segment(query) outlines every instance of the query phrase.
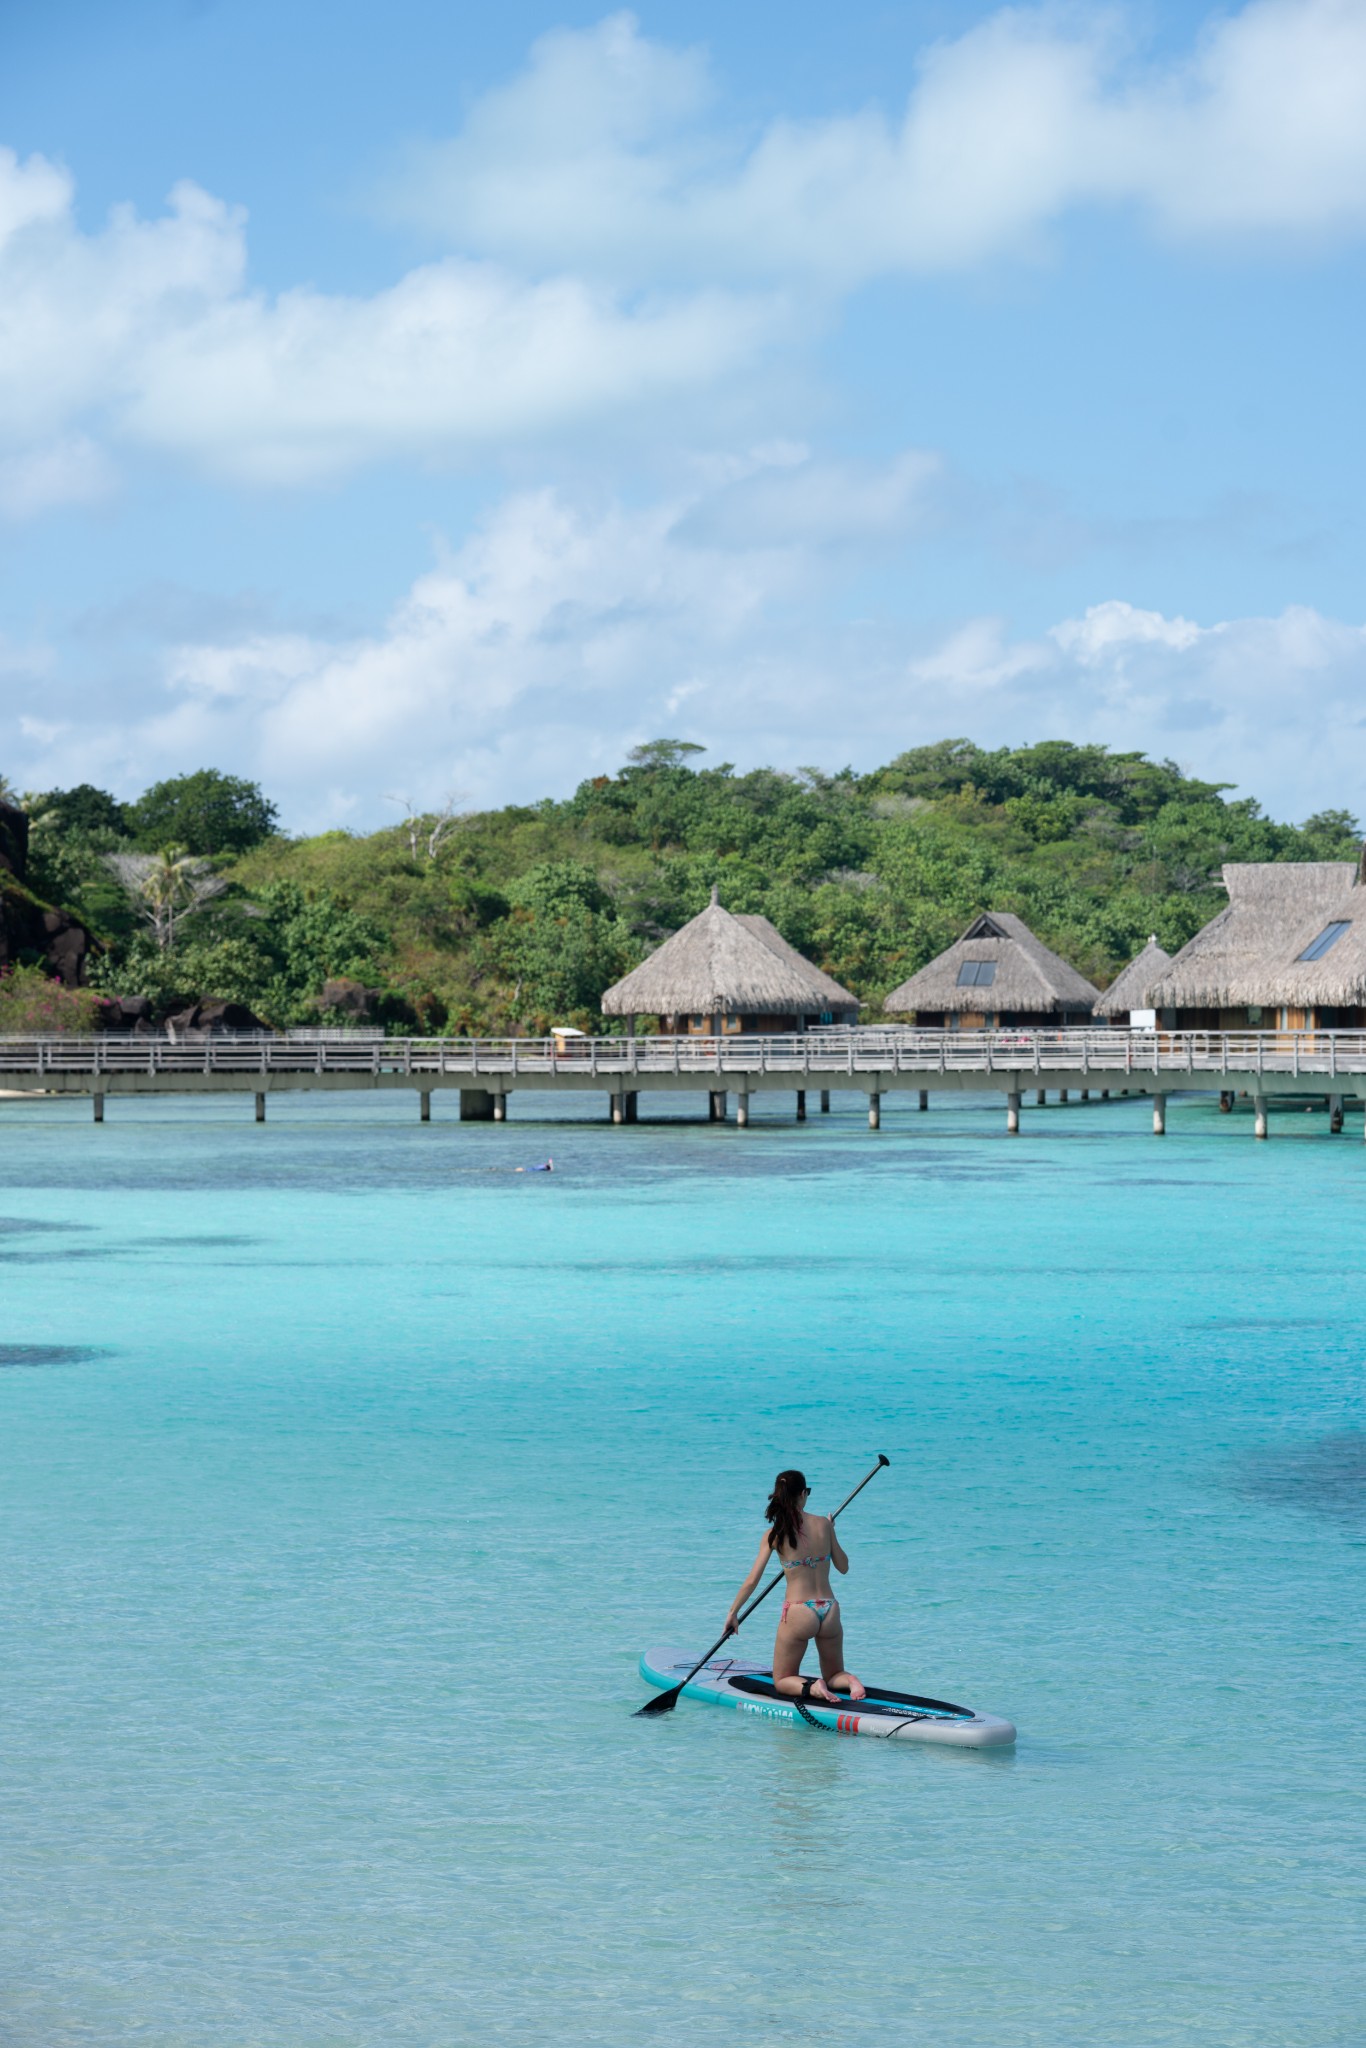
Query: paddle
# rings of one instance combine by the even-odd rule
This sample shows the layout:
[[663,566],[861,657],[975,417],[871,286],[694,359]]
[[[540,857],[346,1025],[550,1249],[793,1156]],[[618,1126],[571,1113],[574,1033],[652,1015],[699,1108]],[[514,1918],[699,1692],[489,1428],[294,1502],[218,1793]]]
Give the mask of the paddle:
[[[658,1693],[637,1710],[634,1717],[650,1717],[672,1711],[685,1687],[720,1649],[734,1631],[728,1630],[704,1655],[680,1683],[667,1691]],[[831,1515],[832,1523],[881,1469],[889,1465],[890,1460],[880,1453],[877,1463]],[[737,1615],[735,1627],[739,1626],[783,1579],[781,1572],[757,1593]]]

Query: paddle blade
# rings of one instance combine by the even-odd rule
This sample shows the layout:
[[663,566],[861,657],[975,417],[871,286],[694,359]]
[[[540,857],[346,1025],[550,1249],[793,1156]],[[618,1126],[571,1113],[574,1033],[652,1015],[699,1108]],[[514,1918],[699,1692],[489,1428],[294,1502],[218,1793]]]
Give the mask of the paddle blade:
[[673,1710],[683,1687],[675,1687],[668,1691],[656,1694],[634,1713],[633,1718],[657,1716]]

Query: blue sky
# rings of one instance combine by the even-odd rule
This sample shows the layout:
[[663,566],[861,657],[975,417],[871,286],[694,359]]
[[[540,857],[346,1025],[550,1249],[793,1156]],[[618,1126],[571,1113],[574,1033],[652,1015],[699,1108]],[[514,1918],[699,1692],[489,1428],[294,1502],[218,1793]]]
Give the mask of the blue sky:
[[960,732],[989,744],[1059,736],[1144,748],[1258,795],[1281,816],[1366,803],[1361,379],[1366,202],[1366,0],[1267,0],[1206,15],[1189,6],[780,5],[458,9],[425,1],[6,0],[0,40],[0,768],[21,788],[92,780],[130,795],[158,776],[212,763],[262,780],[295,830],[382,822],[400,799],[478,804],[564,792],[644,738],[677,734],[737,763],[871,765],[908,745]]

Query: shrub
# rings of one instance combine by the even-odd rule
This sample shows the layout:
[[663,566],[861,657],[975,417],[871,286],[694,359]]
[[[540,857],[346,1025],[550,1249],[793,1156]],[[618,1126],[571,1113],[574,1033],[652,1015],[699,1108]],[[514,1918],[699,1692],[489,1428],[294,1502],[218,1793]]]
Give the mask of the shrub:
[[84,1035],[93,1030],[102,1006],[101,997],[91,989],[69,989],[34,967],[19,965],[0,970],[0,1035]]

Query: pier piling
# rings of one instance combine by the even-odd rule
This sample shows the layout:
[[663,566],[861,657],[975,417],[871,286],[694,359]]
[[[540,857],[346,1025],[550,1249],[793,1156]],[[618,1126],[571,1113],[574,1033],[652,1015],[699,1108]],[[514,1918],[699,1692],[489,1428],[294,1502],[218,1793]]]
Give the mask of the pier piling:
[[1265,1140],[1268,1136],[1267,1098],[1261,1094],[1254,1094],[1253,1100],[1254,1108],[1254,1137],[1259,1140]]
[[723,1123],[727,1121],[727,1091],[712,1090],[709,1094],[709,1121]]
[[1152,1097],[1153,1115],[1153,1135],[1165,1135],[1166,1129],[1166,1093],[1155,1093]]
[[1020,1110],[1021,1098],[1019,1092],[1008,1092],[1007,1097],[1007,1134],[1012,1135],[1018,1135],[1020,1130]]
[[880,1130],[880,1116],[881,1094],[870,1090],[869,1099],[868,1121],[870,1130]]
[[918,1090],[918,1111],[923,1112],[928,1111],[929,1105],[929,1091],[925,1089]]
[[820,1093],[820,1107],[821,1113],[826,1114],[830,1112],[830,1090],[822,1090]]
[[103,1093],[96,1093],[92,1096],[93,1114],[94,1123],[102,1124],[104,1120],[104,1111],[105,1099]]
[[255,1095],[255,1122],[260,1123],[266,1122],[266,1093],[257,1091]]
[[749,1123],[749,1103],[750,1099],[748,1090],[741,1089],[737,1095],[737,1125],[741,1128],[747,1128]]
[[431,1121],[431,1090],[420,1090],[419,1095],[419,1111],[420,1121],[424,1123]]
[[1344,1121],[1344,1110],[1343,1097],[1339,1094],[1333,1094],[1328,1098],[1330,1134],[1336,1135],[1342,1133]]
[[805,1121],[807,1117],[806,1094],[805,1090],[797,1090],[796,1095],[796,1121]]

